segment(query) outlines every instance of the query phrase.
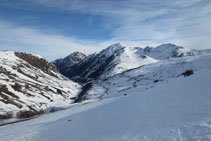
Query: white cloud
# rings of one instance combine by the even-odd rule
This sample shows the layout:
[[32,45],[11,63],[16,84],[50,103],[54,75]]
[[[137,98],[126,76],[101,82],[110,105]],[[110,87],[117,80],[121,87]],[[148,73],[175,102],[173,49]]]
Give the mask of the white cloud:
[[102,49],[99,43],[95,41],[85,40],[79,40],[72,38],[64,36],[58,35],[44,34],[37,30],[25,27],[17,27],[11,24],[3,22],[0,22],[0,44],[1,42],[0,49],[3,50],[11,50],[22,51],[26,51],[39,54],[44,56],[48,59],[52,60],[58,57],[62,57],[72,52],[77,51],[84,51],[88,53],[91,53],[96,51],[96,47],[98,49]]
[[[118,0],[114,1],[110,0],[102,0],[98,1],[94,0],[86,1],[88,0],[60,0],[59,2],[55,0],[36,0],[36,2],[40,4],[45,6],[58,8],[62,10],[93,14],[96,15],[102,15],[108,18],[105,27],[110,28],[114,28],[112,33],[113,37],[111,40],[117,40],[127,42],[131,41],[146,42],[153,42],[155,43],[176,41],[181,43],[185,43],[191,48],[199,48],[199,43],[201,48],[211,48],[209,45],[209,40],[204,40],[211,36],[211,0],[177,0],[175,1],[169,0]],[[198,44],[195,42],[197,37]]]
[[41,55],[45,57],[49,60],[51,61],[57,58],[66,56],[72,52],[77,51],[84,51],[89,54],[98,51],[102,50],[102,49],[107,47],[112,44],[119,42],[126,46],[139,46],[143,47],[150,44],[151,45],[158,45],[153,42],[147,41],[140,42],[138,41],[129,41],[114,39],[106,41],[85,40],[81,40],[68,37],[60,35],[45,34],[35,29],[24,27],[18,27],[10,23],[4,22],[0,22],[0,50],[7,50],[22,51]]
[[[49,59],[63,56],[75,51],[80,51],[84,50],[88,52],[94,52],[106,47],[112,43],[119,42],[129,46],[138,46],[155,45],[170,42],[190,48],[199,49],[211,48],[210,44],[211,30],[210,26],[211,24],[211,0],[175,0],[177,1],[167,0],[111,0],[68,0],[29,0],[37,6],[41,6],[45,9],[58,10],[67,12],[71,12],[91,14],[93,17],[89,19],[88,23],[91,25],[95,22],[94,16],[99,15],[104,17],[104,22],[102,26],[104,28],[112,29],[112,36],[114,37],[107,41],[85,40],[76,39],[72,37],[67,37],[59,35],[49,34],[45,34],[38,30],[25,27],[16,27],[7,23],[0,23],[0,42],[4,42],[6,47],[12,50],[13,47],[24,50],[23,47],[26,49],[28,47],[35,52],[45,56]],[[16,4],[9,5],[13,7],[27,8],[26,1],[24,0]],[[31,4],[30,9],[34,9]],[[47,51],[44,54],[43,50]]]

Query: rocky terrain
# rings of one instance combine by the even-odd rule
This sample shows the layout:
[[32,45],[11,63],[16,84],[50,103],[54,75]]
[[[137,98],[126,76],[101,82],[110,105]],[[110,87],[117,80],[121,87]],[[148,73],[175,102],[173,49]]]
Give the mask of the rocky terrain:
[[80,85],[76,83],[61,75],[57,69],[56,66],[48,62],[43,58],[39,56],[25,53],[8,51],[0,52],[0,114],[0,118],[2,119],[10,117],[28,117],[48,111],[53,108],[63,108],[71,104],[71,98],[76,96],[80,88]]

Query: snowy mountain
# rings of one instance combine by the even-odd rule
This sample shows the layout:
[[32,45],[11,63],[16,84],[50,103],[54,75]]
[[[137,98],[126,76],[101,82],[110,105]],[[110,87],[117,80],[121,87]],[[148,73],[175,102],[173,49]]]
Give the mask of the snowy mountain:
[[[39,56],[25,53],[17,52],[8,51],[4,52],[0,52],[0,117],[2,118],[9,113],[13,114],[9,116],[24,116],[28,117],[34,115],[51,108],[56,107],[62,107],[69,106],[72,101],[71,98],[77,96],[80,86],[76,83],[61,75],[53,64],[49,63],[43,58]],[[25,116],[20,114],[25,112]]]
[[[1,60],[1,69],[0,82],[1,94],[0,105],[5,98],[9,104],[4,104],[3,109],[7,110],[18,111],[23,109],[30,110],[34,107],[37,112],[42,106],[42,109],[59,106],[64,107],[69,106],[66,110],[44,115],[32,120],[0,127],[0,138],[4,140],[15,140],[19,141],[24,140],[38,141],[49,140],[72,140],[81,141],[86,140],[90,141],[107,140],[121,141],[140,140],[149,141],[154,140],[158,141],[169,140],[189,141],[196,140],[211,140],[211,102],[210,95],[211,89],[210,85],[211,77],[211,54],[209,50],[193,50],[171,44],[166,44],[156,47],[148,47],[144,48],[134,47],[126,47],[119,44],[114,44],[100,52],[85,57],[78,57],[78,54],[70,55],[65,64],[63,59],[53,62],[58,66],[63,63],[67,70],[68,77],[82,83],[82,87],[59,74],[55,66],[47,62],[41,57],[32,55],[10,52],[1,52],[0,56]],[[24,102],[23,107],[19,108],[10,100],[20,104]],[[14,97],[12,93],[16,94],[18,98]],[[76,57],[75,61],[69,61]],[[51,97],[50,101],[45,97]],[[14,135],[7,133],[12,131]]]
[[102,81],[93,81],[93,85],[92,87],[87,93],[84,99],[101,99],[113,97],[126,95],[130,95],[133,91],[136,91],[143,92],[155,87],[159,86],[161,84],[165,83],[174,78],[194,73],[200,70],[210,70],[211,66],[211,55],[209,52],[208,54],[204,54],[177,58],[173,58],[165,60],[161,60],[158,62],[151,64],[149,64],[135,68],[105,79]]
[[86,58],[86,55],[80,52],[75,52],[73,53],[72,53],[64,58],[61,58],[54,61],[52,63],[56,65],[59,70],[63,75],[68,76],[69,72],[70,74],[72,70],[71,67],[72,67],[76,64],[80,63],[82,61]]
[[[79,63],[69,67],[65,73],[60,72],[71,79],[80,82],[86,82],[95,79],[100,78],[104,78],[112,76],[118,74],[127,70],[135,68],[140,66],[143,65],[157,62],[158,61],[150,57],[139,53],[137,49],[123,46],[119,43],[112,45],[98,53],[93,53],[95,54],[90,55],[80,62]],[[53,63],[61,70],[61,66],[54,62]]]
[[[159,60],[164,60],[172,58],[177,58],[198,55],[204,53],[208,53],[208,51],[202,51],[189,49],[179,46],[172,44],[165,44],[155,47],[147,47],[143,48],[139,47],[126,47],[118,43],[112,45],[98,53],[92,54],[86,57],[76,57],[83,59],[78,59],[73,63],[69,63],[72,65],[66,65],[62,63],[64,59],[57,60],[53,62],[59,69],[63,75],[64,75],[75,81],[82,83],[98,79],[104,79],[121,73],[125,71],[139,67],[143,65],[159,62]],[[71,55],[66,57],[67,63],[75,55]],[[82,56],[84,55],[79,55]]]
[[188,49],[181,46],[177,46],[173,44],[172,44],[168,43],[170,44],[165,44],[155,47],[148,47],[150,46],[143,48],[136,47],[136,48],[140,54],[148,55],[149,56],[156,59],[161,60],[172,58],[183,57],[188,56],[192,56],[198,54],[202,53],[201,52],[196,50]]

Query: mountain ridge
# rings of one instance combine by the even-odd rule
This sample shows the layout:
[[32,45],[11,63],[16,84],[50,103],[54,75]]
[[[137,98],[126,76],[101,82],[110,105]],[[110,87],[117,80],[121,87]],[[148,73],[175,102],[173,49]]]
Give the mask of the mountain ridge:
[[[201,51],[189,49],[185,48],[181,46],[177,46],[173,44],[167,43],[169,44],[163,44],[159,46],[155,47],[149,47],[149,46],[144,48],[138,47],[126,47],[119,43],[115,43],[117,44],[113,44],[99,52],[100,53],[95,53],[88,56],[86,58],[71,66],[66,66],[66,72],[62,74],[75,81],[82,83],[88,82],[88,81],[100,78],[105,79],[106,77],[110,77],[113,75],[115,75],[128,70],[131,69],[138,67],[145,64],[154,63],[158,62],[159,60],[163,60],[171,58],[176,58],[180,57],[193,56],[199,54],[201,54]],[[62,66],[61,68],[57,63],[53,62],[58,68],[58,69],[62,70]]]

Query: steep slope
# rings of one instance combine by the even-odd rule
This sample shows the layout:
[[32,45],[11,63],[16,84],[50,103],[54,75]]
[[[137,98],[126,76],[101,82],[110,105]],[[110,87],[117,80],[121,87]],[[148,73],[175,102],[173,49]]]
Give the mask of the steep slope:
[[80,87],[78,84],[68,79],[60,74],[57,69],[53,64],[49,63],[41,57],[35,55],[24,53],[8,51],[4,52],[0,52],[0,117],[4,118],[7,113],[12,112],[13,116],[24,111],[30,111],[31,113],[25,115],[28,116],[33,115],[40,112],[41,110],[45,110],[51,107],[64,107],[70,105],[71,101],[70,97],[71,98],[76,96]]
[[141,48],[137,47],[136,49],[137,49],[139,53],[144,54],[156,59],[161,60],[172,58],[176,58],[180,57],[191,56],[198,54],[202,53],[201,52],[196,50],[189,49],[179,46],[177,46],[173,44],[168,43],[170,44],[165,44],[155,47],[149,47]]
[[[103,78],[115,75],[124,71],[141,66],[142,65],[156,62],[156,60],[152,58],[145,55],[139,54],[135,49],[127,47],[122,46],[122,45],[118,43],[112,45],[98,53],[93,54],[89,56],[85,59],[77,64],[76,64],[72,66],[64,73],[63,74],[68,77],[76,81],[81,82],[86,82],[95,79],[99,78]],[[54,64],[59,68],[61,67],[55,63]]]
[[[43,116],[36,119],[18,124],[1,127],[0,137],[4,140],[13,140],[18,141],[25,140],[38,141],[49,140],[54,141],[61,140],[66,141],[70,140],[79,141],[97,141],[101,140],[124,141],[130,141],[139,140],[150,141],[152,140],[161,141],[165,140],[170,141],[176,140],[180,141],[185,140],[189,141],[196,140],[211,140],[211,111],[210,113],[211,104],[210,93],[211,69],[205,69],[196,72],[192,75],[188,77],[183,77],[183,76],[169,80],[167,84],[163,84],[156,88],[154,88],[142,93],[137,90],[131,91],[132,95],[123,97],[104,100],[94,103],[81,106],[76,106],[67,110]],[[10,131],[14,135],[8,134]]]
[[126,47],[124,49],[123,55],[122,53],[120,57],[119,58],[119,63],[114,67],[112,72],[111,74],[107,73],[105,77],[109,77],[123,72],[131,69],[136,68],[140,66],[148,64],[155,63],[158,61],[148,56],[144,55],[141,54],[137,52],[134,48]]
[[74,67],[74,65],[79,63],[85,59],[86,57],[86,55],[80,52],[75,52],[73,53],[72,53],[64,58],[61,58],[54,61],[52,63],[56,65],[59,70],[63,75],[68,76],[68,73],[71,73],[72,70],[73,72],[72,67],[73,65]]
[[102,81],[98,81],[94,82],[92,87],[87,93],[85,97],[87,97],[84,99],[99,99],[118,96],[131,94],[131,91],[137,90],[140,91],[145,91],[152,88],[160,85],[160,84],[168,82],[169,79],[176,78],[182,75],[190,74],[194,73],[199,70],[204,69],[209,69],[211,66],[211,55],[209,52],[208,54],[204,54],[192,56],[183,57],[167,59],[168,60],[160,60],[159,62],[151,64],[147,64],[143,66],[133,69],[124,72],[114,76],[110,77],[107,78]]

